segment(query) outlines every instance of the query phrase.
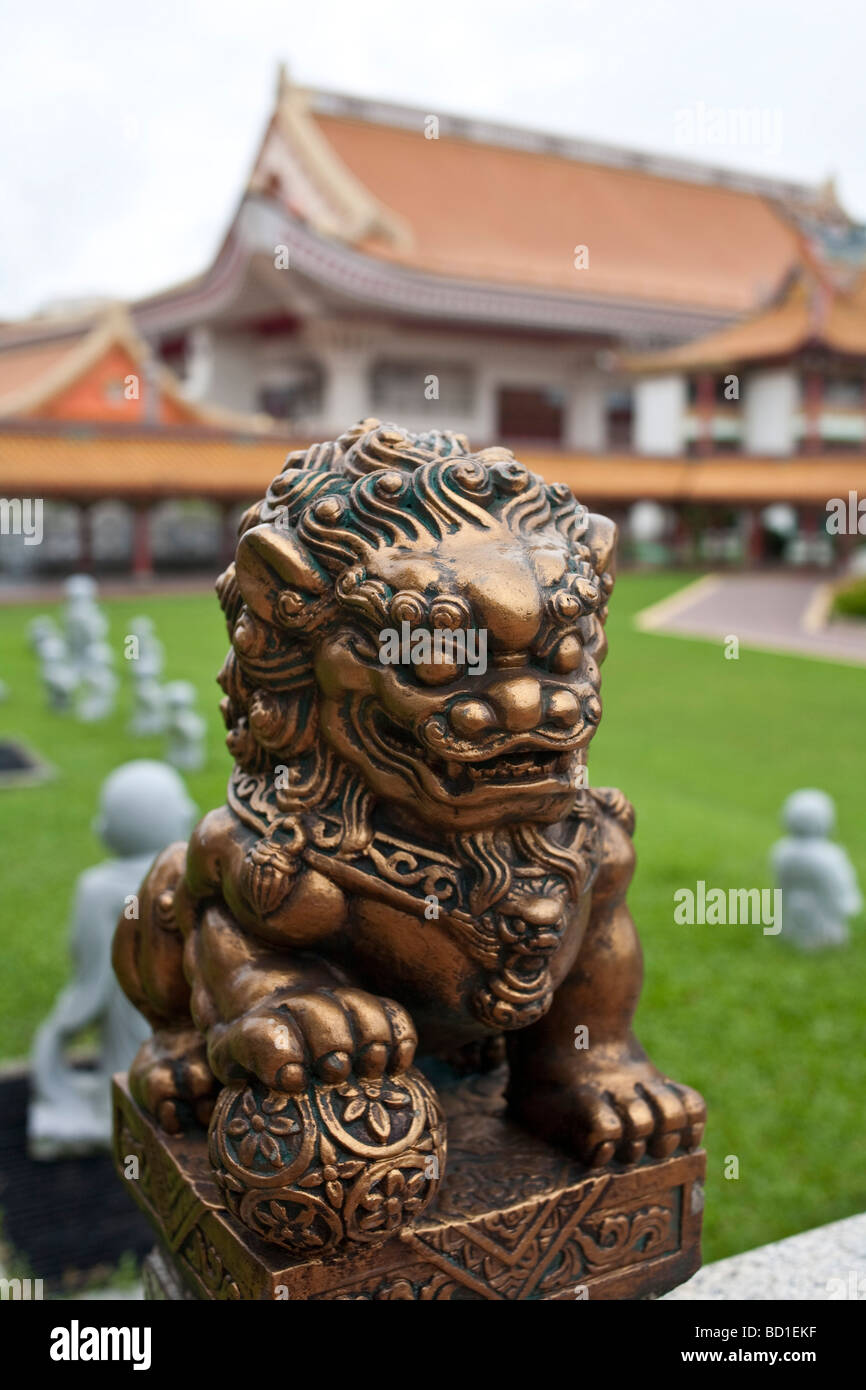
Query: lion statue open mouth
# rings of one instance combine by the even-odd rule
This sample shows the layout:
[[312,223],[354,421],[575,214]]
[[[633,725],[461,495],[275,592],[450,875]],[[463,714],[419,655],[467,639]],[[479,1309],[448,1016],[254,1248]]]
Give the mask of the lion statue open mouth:
[[[473,453],[459,434],[414,435],[367,420],[337,440],[291,455],[265,497],[242,520],[236,559],[216,585],[233,644],[220,676],[228,747],[235,760],[225,807],[206,815],[189,842],[161,854],[143,887],[141,920],[120,922],[114,958],[121,983],[155,1029],[130,1072],[135,1098],[170,1131],[211,1121],[212,1158],[229,1205],[260,1234],[296,1250],[362,1237],[346,1218],[311,1206],[309,1168],[337,1149],[367,1158],[391,1144],[415,1185],[402,1220],[431,1200],[438,1174],[419,1161],[445,1152],[433,1088],[413,1065],[414,1052],[442,1056],[507,1038],[510,1109],[522,1123],[595,1165],[696,1145],[704,1122],[701,1097],[659,1075],[630,1032],[641,981],[640,947],[624,898],[633,868],[631,808],[619,792],[586,787],[586,748],[600,720],[599,675],[615,542],[613,523],[587,513],[565,486],[545,483],[502,448]],[[252,1138],[267,1131],[270,1195],[275,1171],[292,1196],[278,1225],[250,1200],[265,1179]],[[420,658],[383,661],[383,635],[398,631]],[[462,660],[469,645],[439,639],[458,633],[483,638],[484,663]],[[586,1050],[573,1045],[579,1024],[589,1030]],[[417,1134],[406,1108],[427,1118]]]

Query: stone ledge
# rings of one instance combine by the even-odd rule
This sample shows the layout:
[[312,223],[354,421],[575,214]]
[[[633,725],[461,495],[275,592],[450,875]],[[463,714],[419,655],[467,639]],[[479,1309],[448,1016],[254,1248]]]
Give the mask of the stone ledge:
[[866,1301],[866,1213],[805,1231],[800,1234],[705,1266],[687,1282],[662,1297],[667,1300],[724,1301],[730,1300],[827,1301],[847,1300]]

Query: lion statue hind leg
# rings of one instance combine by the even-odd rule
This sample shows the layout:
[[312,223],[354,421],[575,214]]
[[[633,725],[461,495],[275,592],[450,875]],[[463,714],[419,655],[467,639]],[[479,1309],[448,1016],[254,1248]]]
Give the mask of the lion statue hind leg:
[[178,842],[164,849],[156,858],[139,890],[137,901],[128,907],[119,921],[114,940],[113,966],[125,994],[154,1027],[154,1034],[142,1045],[129,1070],[130,1089],[136,1101],[169,1133],[179,1133],[193,1125],[207,1125],[220,1087],[208,1064],[205,1041],[193,1023],[190,1010],[190,989],[183,969],[184,939],[179,919],[183,911],[183,884],[186,867],[186,843]]

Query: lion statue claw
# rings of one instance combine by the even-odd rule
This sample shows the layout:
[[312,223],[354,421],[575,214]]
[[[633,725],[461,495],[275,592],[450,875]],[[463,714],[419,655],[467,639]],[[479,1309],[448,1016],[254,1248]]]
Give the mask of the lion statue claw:
[[508,1056],[508,1104],[518,1121],[594,1166],[667,1154],[699,1143],[705,1113],[700,1096],[658,1073],[630,1031],[642,976],[640,947],[624,897],[633,871],[633,812],[621,792],[586,787],[586,749],[602,715],[598,687],[616,532],[611,522],[588,513],[563,485],[548,485],[501,447],[472,453],[461,435],[410,433],[366,420],[339,439],[291,455],[265,497],[242,518],[236,559],[216,584],[232,646],[219,678],[233,768],[226,805],[205,816],[189,841],[159,855],[142,889],[140,918],[118,924],[114,965],[126,992],[155,1028],[130,1071],[134,1097],[169,1133],[209,1123],[211,1160],[228,1208],[261,1236],[301,1256],[388,1238],[422,1211],[434,1194],[445,1163],[445,1130],[424,1058]]

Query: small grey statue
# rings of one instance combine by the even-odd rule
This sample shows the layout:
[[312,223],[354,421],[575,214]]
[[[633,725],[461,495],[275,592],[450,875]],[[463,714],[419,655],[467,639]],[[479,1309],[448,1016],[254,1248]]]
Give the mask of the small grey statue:
[[174,766],[186,771],[197,771],[204,765],[206,721],[195,709],[196,693],[191,683],[184,681],[175,681],[167,684],[163,691],[166,706],[167,758]]
[[109,716],[113,710],[119,682],[113,669],[114,653],[108,644],[100,639],[83,648],[80,658],[79,670],[80,674],[76,705],[76,715],[82,722],[97,722]]
[[[110,1078],[116,1071],[126,1070],[142,1042],[150,1033],[150,1027],[119,989],[111,964],[112,940],[120,914],[136,915],[138,886],[155,855],[173,841],[186,838],[197,813],[177,772],[162,762],[139,759],[116,768],[103,783],[95,831],[114,857],[83,872],[77,882],[71,928],[71,948],[74,966],[73,980],[61,993],[51,1014],[36,1034],[31,1061],[31,1100],[28,1117],[28,1141],[31,1157],[49,1159],[109,1147],[111,1131]],[[64,1050],[75,1037],[94,1023],[100,1028],[101,1040],[97,1067],[90,1071],[70,1066]]]
[[74,696],[78,683],[78,674],[70,659],[66,641],[58,634],[45,633],[41,639],[39,650],[41,665],[41,675],[50,708],[62,714],[71,711]]
[[134,679],[159,679],[162,674],[164,659],[164,646],[155,633],[152,620],[146,615],[139,615],[132,619],[130,626],[130,635],[135,638],[135,655],[132,665],[132,674]]
[[771,854],[771,865],[782,896],[783,937],[806,952],[846,944],[850,938],[846,919],[859,913],[863,905],[855,870],[845,850],[828,838],[835,825],[835,807],[831,798],[820,790],[802,789],[789,796],[782,809],[782,822],[788,834],[774,845]]
[[164,646],[154,634],[152,619],[143,615],[133,619],[130,628],[130,637],[136,639],[129,649],[130,669],[133,681],[134,707],[129,729],[136,736],[154,735],[164,732],[166,720],[166,705],[163,689],[160,683],[164,660]]
[[59,629],[54,619],[47,615],[40,615],[31,620],[28,626],[28,639],[34,652],[41,657],[43,644],[47,639],[60,637]]
[[136,736],[155,735],[164,732],[166,719],[165,703],[163,689],[157,680],[152,678],[135,679],[133,690],[134,704],[133,713],[129,726],[129,732]]
[[89,575],[71,575],[64,585],[67,601],[64,614],[64,628],[71,661],[73,665],[83,673],[87,663],[89,650],[96,644],[104,643],[108,632],[108,621],[96,601],[96,583]]

